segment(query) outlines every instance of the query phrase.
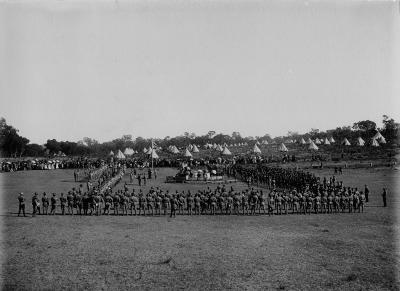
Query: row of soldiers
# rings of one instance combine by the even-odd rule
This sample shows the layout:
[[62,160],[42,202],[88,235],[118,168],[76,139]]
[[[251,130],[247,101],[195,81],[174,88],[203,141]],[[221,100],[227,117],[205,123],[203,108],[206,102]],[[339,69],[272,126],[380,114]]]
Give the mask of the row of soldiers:
[[[96,191],[83,193],[74,189],[64,196],[63,192],[58,199],[54,192],[50,199],[45,192],[42,197],[42,212],[40,208],[40,202],[37,192],[33,195],[32,200],[33,214],[54,215],[58,204],[61,209],[61,214],[96,215],[107,215],[111,214],[118,215],[166,215],[169,211],[170,217],[180,214],[212,214],[241,214],[245,215],[264,214],[297,214],[353,212],[363,212],[366,201],[365,193],[354,188],[340,186],[340,184],[324,186],[314,193],[308,189],[302,193],[294,189],[290,191],[279,191],[274,189],[268,194],[252,188],[236,192],[232,187],[228,190],[225,186],[219,186],[213,191],[209,188],[193,194],[189,191],[171,193],[157,188],[152,188],[145,194],[140,190],[136,194],[134,189],[130,194],[125,184],[125,190],[119,190],[114,193],[111,188],[102,195]],[[22,193],[19,197],[20,205],[19,216],[21,211],[25,216],[25,200]]]

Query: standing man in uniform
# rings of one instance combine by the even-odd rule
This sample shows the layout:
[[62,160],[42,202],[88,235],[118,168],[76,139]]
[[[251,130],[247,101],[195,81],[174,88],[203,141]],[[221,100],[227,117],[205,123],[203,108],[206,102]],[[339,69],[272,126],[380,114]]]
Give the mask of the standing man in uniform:
[[51,210],[50,215],[55,215],[56,205],[57,200],[56,195],[54,192],[51,198]]
[[18,215],[19,217],[22,211],[24,217],[26,217],[25,212],[25,199],[22,192],[20,192],[18,198],[19,204],[19,208]]
[[368,204],[369,200],[369,195],[370,191],[367,185],[365,185],[364,193],[365,197],[365,202],[367,202]]
[[170,200],[170,212],[171,210],[170,217],[173,218],[171,217],[176,217],[176,213],[177,201],[175,197],[175,195],[172,195],[171,199]]
[[68,214],[73,215],[73,202],[74,198],[70,190],[67,195],[67,206]]
[[49,199],[46,195],[46,191],[45,193],[44,191],[42,199],[43,210],[42,214],[43,212],[43,215],[47,215],[48,213]]
[[385,188],[383,188],[382,198],[383,200],[383,207],[387,207],[387,189]]
[[61,193],[60,202],[61,207],[61,211],[62,215],[65,215],[65,207],[67,200],[63,193]]
[[39,214],[40,214],[39,207],[39,202],[38,195],[35,191],[33,198],[32,196],[32,209],[33,207],[32,217],[33,215],[34,217],[39,210]]

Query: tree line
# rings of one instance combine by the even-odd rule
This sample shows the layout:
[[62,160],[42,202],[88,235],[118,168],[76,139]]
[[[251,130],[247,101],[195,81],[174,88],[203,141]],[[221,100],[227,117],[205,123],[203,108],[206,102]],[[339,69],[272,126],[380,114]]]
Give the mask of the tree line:
[[291,140],[297,141],[302,137],[306,139],[310,137],[312,139],[319,138],[332,137],[336,140],[341,142],[345,137],[353,140],[360,136],[365,140],[371,139],[376,133],[378,129],[389,143],[397,141],[400,124],[393,119],[383,114],[382,127],[378,128],[375,122],[368,120],[356,122],[351,126],[344,126],[329,130],[324,131],[314,128],[304,134],[289,131],[285,136],[272,137],[268,134],[252,137],[253,136],[244,137],[238,132],[234,132],[230,135],[213,131],[209,131],[207,134],[198,136],[194,133],[186,132],[182,135],[174,137],[166,136],[164,139],[158,138],[153,139],[140,137],[133,139],[132,135],[124,135],[120,138],[115,139],[111,141],[101,143],[94,139],[89,137],[85,137],[81,140],[76,142],[68,141],[58,141],[54,139],[50,139],[43,145],[32,143],[25,137],[20,136],[17,129],[7,123],[5,118],[0,118],[0,157],[36,157],[57,155],[62,153],[69,156],[102,156],[106,155],[111,151],[123,150],[128,147],[138,151],[148,148],[153,140],[156,145],[165,148],[172,145],[183,148],[190,144],[194,144],[202,146],[208,143],[225,144],[244,143],[253,144],[257,141],[261,142],[265,140],[269,143],[279,143]]

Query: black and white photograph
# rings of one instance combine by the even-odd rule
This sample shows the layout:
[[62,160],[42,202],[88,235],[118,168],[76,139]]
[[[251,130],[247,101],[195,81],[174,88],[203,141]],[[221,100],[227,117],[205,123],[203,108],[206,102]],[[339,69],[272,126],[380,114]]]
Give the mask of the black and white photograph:
[[394,0],[57,0],[0,0],[0,290],[400,290],[400,37],[400,0]]

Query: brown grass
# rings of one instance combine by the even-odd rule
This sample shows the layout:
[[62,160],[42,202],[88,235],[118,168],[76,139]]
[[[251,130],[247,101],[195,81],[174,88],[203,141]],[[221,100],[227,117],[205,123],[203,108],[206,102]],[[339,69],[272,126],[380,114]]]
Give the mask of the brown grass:
[[[271,216],[177,216],[176,220],[168,217],[114,217],[42,216],[23,218],[16,217],[17,203],[16,196],[19,191],[24,191],[29,199],[33,191],[62,192],[75,185],[71,171],[42,172],[38,171],[1,174],[3,203],[2,218],[4,224],[2,244],[4,252],[3,276],[3,290],[48,290],[71,289],[77,290],[124,289],[207,289],[218,290],[222,289],[335,290],[398,290],[400,285],[397,276],[399,255],[396,251],[399,241],[394,237],[398,226],[395,220],[395,211],[399,209],[399,201],[394,186],[394,179],[399,177],[399,172],[392,170],[367,170],[347,170],[341,178],[348,184],[360,187],[367,183],[372,191],[371,201],[363,214],[305,215]],[[181,184],[163,184],[164,177],[173,173],[173,169],[161,169],[158,181],[151,181],[147,188],[155,184],[171,190],[196,189],[205,186]],[[389,208],[380,207],[380,192],[383,184],[389,187]],[[326,175],[332,170],[321,170],[320,175]],[[233,187],[245,187],[239,183]]]

